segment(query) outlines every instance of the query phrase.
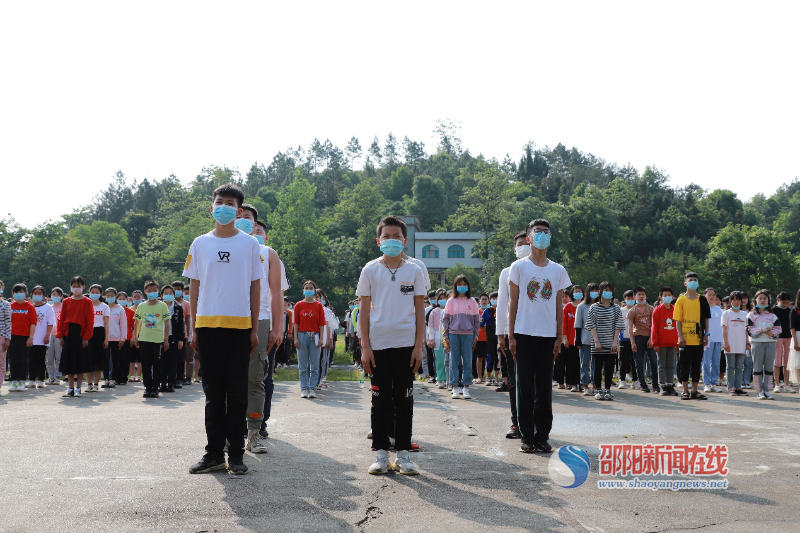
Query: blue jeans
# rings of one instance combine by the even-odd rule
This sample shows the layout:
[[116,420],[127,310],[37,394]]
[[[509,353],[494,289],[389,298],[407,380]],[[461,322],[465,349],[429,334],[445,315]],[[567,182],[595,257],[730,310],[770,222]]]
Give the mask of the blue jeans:
[[319,381],[320,363],[320,348],[315,344],[315,332],[298,332],[298,337],[299,347],[297,351],[301,390],[305,390],[315,388]]
[[720,370],[720,363],[722,343],[720,342],[709,342],[703,355],[702,365],[703,373],[703,380],[705,385],[708,386],[714,384],[715,386],[719,378]]
[[[453,334],[449,334],[450,352],[450,384],[454,387],[460,387],[464,386],[468,387],[471,383],[472,377],[472,345],[475,335]],[[463,366],[463,380],[459,374],[459,366]]]
[[589,344],[585,344],[580,347],[580,385],[586,386],[593,382],[593,369],[591,353],[591,347]]

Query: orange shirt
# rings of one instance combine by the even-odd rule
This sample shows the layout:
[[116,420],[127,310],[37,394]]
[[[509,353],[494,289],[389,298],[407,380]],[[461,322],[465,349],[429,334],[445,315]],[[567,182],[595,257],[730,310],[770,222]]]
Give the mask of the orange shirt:
[[69,324],[73,323],[78,324],[81,328],[81,336],[83,340],[88,340],[92,337],[94,325],[94,307],[90,298],[86,297],[77,300],[71,297],[65,299],[62,304],[62,309],[58,327],[57,337],[60,338],[66,337],[69,331]]

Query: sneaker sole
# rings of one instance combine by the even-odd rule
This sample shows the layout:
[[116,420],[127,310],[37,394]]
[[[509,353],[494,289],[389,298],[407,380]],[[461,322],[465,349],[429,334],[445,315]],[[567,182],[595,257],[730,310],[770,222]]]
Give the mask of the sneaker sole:
[[224,463],[205,469],[192,471],[194,470],[191,469],[189,470],[190,474],[199,474],[211,472],[216,471],[227,470],[227,465]]
[[385,475],[389,473],[388,467],[387,470],[383,471],[368,471],[368,474],[373,475]]
[[236,475],[236,476],[240,475],[244,475],[246,474],[248,470],[242,470],[234,471],[230,469],[227,470],[230,475]]

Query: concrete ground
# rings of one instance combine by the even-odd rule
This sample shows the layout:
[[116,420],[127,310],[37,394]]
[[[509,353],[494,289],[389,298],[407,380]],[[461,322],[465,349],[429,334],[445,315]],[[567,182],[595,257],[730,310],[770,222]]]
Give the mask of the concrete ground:
[[[66,531],[207,532],[251,531],[256,532],[421,532],[693,531],[797,531],[800,513],[796,495],[800,473],[800,396],[784,394],[769,402],[714,393],[708,401],[687,401],[627,390],[617,392],[615,402],[604,402],[554,389],[555,422],[550,444],[579,446],[588,452],[593,466],[587,482],[577,489],[561,489],[548,477],[548,455],[518,453],[519,442],[503,438],[508,427],[508,396],[483,385],[472,386],[474,401],[452,400],[447,392],[423,383],[416,384],[414,434],[423,451],[412,455],[423,473],[416,477],[367,475],[366,470],[375,457],[369,446],[369,393],[356,382],[335,382],[316,400],[301,400],[297,383],[277,383],[266,455],[245,454],[250,473],[235,478],[224,472],[190,476],[187,468],[201,457],[205,443],[202,387],[195,385],[156,400],[143,400],[139,383],[74,399],[61,399],[62,387],[10,394],[4,384],[0,398],[0,456],[5,460],[0,475],[0,532]],[[630,443],[728,444],[730,452],[729,489],[714,491],[601,490],[597,488],[599,443]]]

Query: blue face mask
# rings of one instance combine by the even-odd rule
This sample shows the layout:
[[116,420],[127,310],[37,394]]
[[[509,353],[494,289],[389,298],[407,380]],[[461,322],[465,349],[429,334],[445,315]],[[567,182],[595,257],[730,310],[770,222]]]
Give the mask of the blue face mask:
[[321,299],[320,302],[323,306],[326,305],[326,301],[325,299]]
[[265,239],[264,237],[260,235],[256,235],[255,237],[261,246],[265,245]]
[[697,290],[699,286],[699,282],[697,281],[689,281],[687,284],[687,288],[690,290],[696,291]]
[[171,294],[168,294],[163,296],[163,300],[168,303],[174,302],[175,296]]
[[497,304],[497,300],[495,299],[491,300],[490,302],[492,306],[496,306]]
[[60,296],[51,296],[51,301],[54,303],[59,303],[62,301],[62,297]]
[[152,300],[156,300],[158,297],[158,292],[148,292],[147,295],[148,299],[152,301]]
[[484,304],[480,306],[482,307],[480,308],[487,309],[491,306],[488,304]]
[[182,297],[183,295],[183,291],[181,290],[175,290],[175,297],[178,298]]
[[227,225],[236,220],[236,214],[238,209],[234,207],[226,205],[216,205],[213,207],[212,214],[213,218],[221,225]]
[[731,305],[731,308],[734,310],[738,310],[736,311],[740,310],[741,306],[735,306]]
[[551,235],[541,232],[543,233],[535,233],[533,237],[533,245],[537,248],[541,250],[548,248],[550,244],[551,240]]
[[349,309],[351,310],[355,309],[355,305],[349,305]]
[[445,299],[439,299],[438,302],[440,307],[445,307],[447,303],[447,300]]
[[459,294],[465,294],[468,292],[469,288],[470,287],[463,285],[461,285],[456,288],[456,289]]
[[141,299],[133,299],[133,301],[134,305],[138,305],[142,303],[143,300]]
[[43,295],[33,295],[32,298],[33,301],[37,303],[43,301],[44,297]]
[[583,299],[583,293],[573,293],[573,294],[572,298],[575,300],[579,300]]
[[25,297],[25,293],[14,293],[13,295],[14,299],[18,301],[22,301]]
[[673,300],[673,297],[671,296],[663,296],[662,299],[663,303],[667,304],[671,304]]
[[96,293],[92,293],[88,296],[90,296],[90,299],[94,301],[98,301],[100,299],[101,295]]
[[106,303],[111,304],[117,303],[116,302],[116,298],[114,297],[108,297],[110,298],[106,298]]
[[592,300],[596,300],[599,296],[599,292],[597,291],[590,291],[589,295]]
[[117,304],[122,307],[127,307],[128,305],[128,301],[126,300],[121,300],[117,301]]
[[[635,300],[626,300],[625,302],[628,307],[632,307],[637,304]],[[604,296],[605,298],[605,294],[604,292]]]
[[756,307],[760,309],[764,309],[768,307],[768,305],[756,304]]
[[236,220],[234,224],[236,228],[245,233],[249,234],[253,231],[254,223],[248,219],[241,218]]
[[395,239],[386,239],[381,242],[380,248],[381,252],[390,257],[395,257],[401,254],[403,250],[403,245],[402,241]]
[[311,298],[315,295],[315,291],[313,290],[304,290],[303,293],[304,297],[307,298]]
[[604,299],[611,300],[613,297],[613,293],[609,291],[603,291],[602,295]]

